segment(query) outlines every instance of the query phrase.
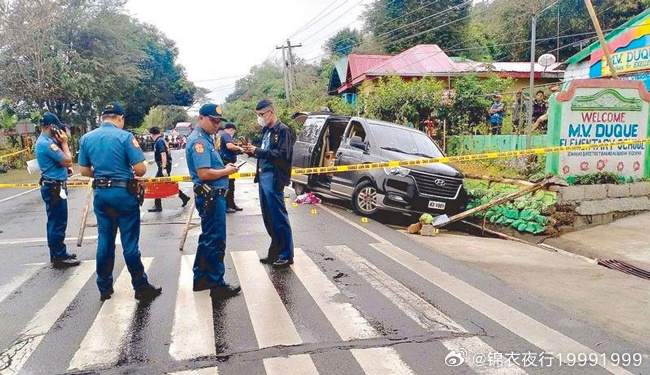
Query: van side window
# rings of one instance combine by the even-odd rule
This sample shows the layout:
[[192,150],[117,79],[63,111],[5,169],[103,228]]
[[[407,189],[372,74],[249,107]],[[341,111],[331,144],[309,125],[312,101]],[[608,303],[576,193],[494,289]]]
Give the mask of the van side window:
[[299,141],[309,143],[315,143],[325,121],[325,119],[321,118],[308,118],[303,125],[302,131],[299,136]]
[[348,141],[354,136],[357,136],[361,138],[362,142],[366,142],[366,133],[361,123],[357,122],[352,122],[349,132],[346,137]]

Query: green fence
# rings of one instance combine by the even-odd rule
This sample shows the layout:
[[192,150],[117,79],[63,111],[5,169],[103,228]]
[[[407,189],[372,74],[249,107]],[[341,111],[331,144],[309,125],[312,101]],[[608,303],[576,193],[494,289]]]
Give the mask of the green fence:
[[[475,135],[473,136],[452,136],[447,138],[446,151],[447,155],[459,155],[492,152],[520,150],[526,148],[526,136],[522,135],[518,136],[514,135]],[[532,147],[546,147],[548,144],[547,135],[532,135]]]

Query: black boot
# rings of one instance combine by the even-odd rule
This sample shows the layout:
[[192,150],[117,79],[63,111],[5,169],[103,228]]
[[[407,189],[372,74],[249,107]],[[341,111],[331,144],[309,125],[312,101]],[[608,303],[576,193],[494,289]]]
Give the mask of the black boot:
[[227,286],[211,288],[210,295],[213,299],[217,299],[221,300],[229,298],[235,296],[241,292],[241,287],[239,286],[227,285]]
[[69,268],[77,266],[80,264],[80,260],[70,259],[63,259],[55,258],[52,263],[54,268],[59,269]]
[[146,284],[138,289],[135,293],[135,299],[140,301],[145,302],[151,301],[157,297],[162,293],[162,287],[157,287],[151,284]]
[[182,201],[182,206],[180,207],[185,207],[190,200],[190,197],[186,195],[181,191],[179,189],[179,197]]

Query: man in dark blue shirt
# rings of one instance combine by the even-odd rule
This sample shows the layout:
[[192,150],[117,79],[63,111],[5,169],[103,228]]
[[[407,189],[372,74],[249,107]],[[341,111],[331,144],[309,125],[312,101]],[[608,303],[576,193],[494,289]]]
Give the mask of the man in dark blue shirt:
[[[220,150],[220,155],[224,164],[236,163],[237,159],[237,154],[242,153],[243,149],[235,144],[234,140],[234,136],[236,132],[236,124],[229,122],[224,126],[224,130],[221,135]],[[235,179],[229,179],[229,185],[228,192],[226,196],[227,208],[226,213],[232,213],[243,210],[242,208],[237,206],[234,200],[235,184]]]
[[70,150],[68,146],[68,139],[62,124],[56,115],[48,112],[43,116],[41,133],[37,140],[35,147],[35,154],[42,174],[40,182],[41,186],[40,190],[42,198],[46,205],[47,221],[47,240],[50,253],[50,260],[56,269],[76,266],[81,263],[76,260],[76,255],[68,253],[64,242],[68,219],[67,192],[66,182],[68,177],[67,168],[73,164]]
[[140,204],[137,196],[139,185],[134,178],[134,172],[139,178],[146,173],[145,158],[138,142],[132,134],[123,130],[125,111],[119,103],[111,102],[105,106],[102,112],[102,123],[100,127],[84,135],[80,140],[79,166],[82,175],[93,178],[94,200],[94,211],[96,215],[98,227],[98,238],[96,272],[101,301],[109,299],[114,292],[112,275],[115,257],[115,241],[118,227],[120,231],[124,258],[135,292],[135,299],[148,302],[160,295],[163,289],[150,284],[142,262],[139,246],[140,224]]
[[277,118],[272,101],[267,100],[261,100],[256,108],[259,125],[263,126],[261,147],[250,145],[244,147],[244,151],[258,159],[256,176],[254,181],[259,183],[259,195],[264,222],[271,241],[267,257],[260,260],[263,264],[271,264],[277,268],[290,266],[293,262],[294,247],[291,228],[284,200],[284,187],[289,184],[291,175],[293,146],[294,138],[290,129]]
[[[163,177],[164,175],[163,171],[166,171],[168,176],[170,176],[172,166],[170,154],[170,150],[168,148],[164,138],[161,133],[160,129],[157,127],[153,127],[148,130],[154,141],[154,158],[158,168],[157,172],[155,177]],[[161,199],[154,199],[154,207],[148,210],[150,212],[158,212],[162,211]],[[182,202],[182,207],[186,206],[190,198],[179,189],[179,193],[178,195]]]

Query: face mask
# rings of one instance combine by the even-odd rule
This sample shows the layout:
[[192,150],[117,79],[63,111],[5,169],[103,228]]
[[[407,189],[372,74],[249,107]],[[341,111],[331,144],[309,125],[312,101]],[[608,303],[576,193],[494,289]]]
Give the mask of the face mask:
[[258,116],[257,121],[258,119],[258,124],[263,127],[267,126],[266,122],[263,117],[264,116]]

